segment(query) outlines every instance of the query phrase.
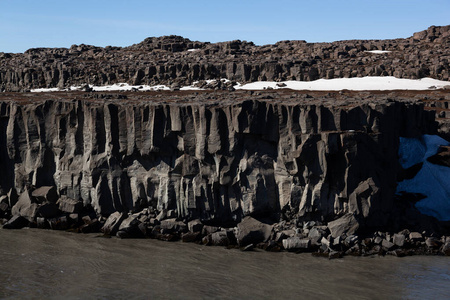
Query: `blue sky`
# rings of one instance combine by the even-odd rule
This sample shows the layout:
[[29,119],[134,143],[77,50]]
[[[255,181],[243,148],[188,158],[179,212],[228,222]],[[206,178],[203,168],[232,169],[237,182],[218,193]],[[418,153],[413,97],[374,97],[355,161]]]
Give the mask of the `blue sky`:
[[0,52],[21,52],[34,47],[69,47],[73,44],[88,44],[100,46],[127,46],[141,41],[147,37],[177,34],[194,40],[215,42],[233,40],[237,39],[251,41],[259,45],[273,43],[282,40],[305,40],[309,42],[327,42],[346,39],[372,39],[405,38],[432,25],[450,25],[450,0],[407,0],[303,1],[280,0],[276,1],[254,0],[226,1],[181,1],[89,0],[70,1],[30,0],[0,0]]

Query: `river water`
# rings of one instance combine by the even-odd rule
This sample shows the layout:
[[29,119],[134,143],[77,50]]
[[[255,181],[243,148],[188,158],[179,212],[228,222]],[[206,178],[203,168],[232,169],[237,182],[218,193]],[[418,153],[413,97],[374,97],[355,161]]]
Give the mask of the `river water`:
[[234,249],[230,250],[220,247],[209,247],[193,244],[163,242],[155,240],[127,240],[101,238],[94,234],[87,235],[34,229],[10,230],[0,229],[0,299],[7,299],[450,299],[450,257],[349,257],[333,260],[313,257],[309,254],[279,253],[269,253],[262,251],[244,252]]

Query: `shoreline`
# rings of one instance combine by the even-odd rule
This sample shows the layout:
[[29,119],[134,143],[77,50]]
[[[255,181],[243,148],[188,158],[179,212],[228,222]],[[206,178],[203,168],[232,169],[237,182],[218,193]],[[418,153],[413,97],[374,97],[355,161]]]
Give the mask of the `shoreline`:
[[[331,259],[343,258],[349,256],[363,257],[384,256],[388,255],[398,257],[422,255],[429,256],[450,256],[450,237],[445,235],[438,237],[433,234],[427,235],[405,229],[397,233],[379,231],[372,233],[341,235],[334,239],[329,232],[328,226],[316,224],[309,222],[303,225],[303,228],[293,228],[280,231],[275,229],[281,223],[275,223],[271,225],[272,230],[268,239],[264,241],[263,236],[265,232],[261,229],[258,236],[253,229],[258,228],[264,228],[267,224],[250,217],[244,218],[244,225],[240,224],[232,228],[228,228],[204,225],[197,219],[187,223],[173,219],[165,219],[160,222],[154,221],[157,225],[144,228],[141,223],[126,227],[119,224],[129,222],[124,217],[122,222],[111,224],[111,218],[118,220],[115,215],[105,220],[100,221],[96,219],[87,222],[87,218],[83,218],[85,223],[77,228],[80,223],[66,222],[71,219],[62,217],[57,220],[45,220],[49,223],[45,226],[40,219],[38,224],[29,224],[21,228],[16,227],[12,230],[40,229],[48,232],[61,231],[73,234],[89,235],[96,238],[112,238],[136,240],[150,239],[173,243],[194,243],[205,247],[210,246],[221,247],[232,250],[250,251],[285,252],[310,254],[314,257],[319,257]],[[12,226],[3,226],[3,230],[11,230]],[[295,232],[289,237],[285,234],[290,232]],[[129,215],[135,220],[136,215]],[[250,230],[251,234],[242,233]],[[305,231],[311,233],[305,235]],[[445,225],[449,228],[449,224]]]

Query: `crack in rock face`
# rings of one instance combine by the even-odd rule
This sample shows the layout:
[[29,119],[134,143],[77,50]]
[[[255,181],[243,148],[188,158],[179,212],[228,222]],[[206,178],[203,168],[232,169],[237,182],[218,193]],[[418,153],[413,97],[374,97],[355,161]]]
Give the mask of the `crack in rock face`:
[[[290,219],[330,221],[351,213],[364,226],[375,227],[384,225],[392,208],[398,170],[397,154],[400,136],[416,137],[434,130],[434,112],[423,111],[423,103],[380,100],[362,101],[325,101],[307,98],[293,101],[276,101],[281,94],[254,96],[242,92],[240,101],[230,100],[223,96],[213,99],[209,93],[194,96],[186,102],[183,94],[137,101],[106,99],[28,101],[22,102],[4,101],[0,103],[0,163],[4,175],[0,180],[0,187],[4,195],[13,188],[19,195],[32,187],[55,186],[57,194],[62,198],[57,204],[67,212],[80,211],[80,205],[93,207],[98,215],[106,217],[114,213],[138,212],[146,208],[152,208],[184,220],[198,219],[219,224],[236,223],[246,216],[259,216],[281,214]],[[56,202],[45,200],[50,189],[40,189],[39,198],[50,203]],[[34,202],[28,197],[21,196],[18,203]],[[35,211],[28,210],[24,217],[30,218]]]

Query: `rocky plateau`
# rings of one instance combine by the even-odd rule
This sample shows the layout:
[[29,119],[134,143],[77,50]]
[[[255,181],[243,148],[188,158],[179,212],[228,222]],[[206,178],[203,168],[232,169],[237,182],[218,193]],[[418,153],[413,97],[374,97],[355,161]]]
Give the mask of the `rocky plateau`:
[[[164,84],[175,89],[199,81],[224,78],[241,83],[259,81],[278,81],[291,80],[310,81],[322,78],[328,79],[373,76],[390,76],[413,79],[428,77],[443,80],[450,80],[450,26],[433,26],[424,31],[417,32],[411,38],[387,40],[352,40],[327,43],[309,43],[305,41],[281,41],[275,44],[259,46],[249,42],[238,40],[218,43],[198,42],[178,36],[150,37],[140,43],[127,47],[99,47],[88,45],[74,45],[69,48],[32,48],[23,53],[0,53],[0,91],[25,91],[37,88],[67,87],[88,84],[99,86],[117,83],[128,83],[132,85],[153,85]],[[228,85],[220,86],[214,88],[229,89]],[[373,53],[368,51],[389,51],[385,53]]]

